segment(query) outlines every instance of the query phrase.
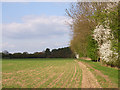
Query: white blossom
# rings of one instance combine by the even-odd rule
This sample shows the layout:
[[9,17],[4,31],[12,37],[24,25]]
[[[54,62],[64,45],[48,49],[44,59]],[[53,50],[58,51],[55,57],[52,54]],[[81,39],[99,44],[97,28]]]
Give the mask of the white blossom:
[[99,49],[98,47],[99,51],[100,57],[103,61],[108,62],[115,62],[118,58],[118,53],[116,53],[116,52],[111,50],[111,40],[114,38],[112,32],[111,34],[111,30],[108,25],[107,28],[105,28],[101,25],[97,25],[99,26],[96,26],[96,28],[93,33],[94,40],[95,39],[98,43]]

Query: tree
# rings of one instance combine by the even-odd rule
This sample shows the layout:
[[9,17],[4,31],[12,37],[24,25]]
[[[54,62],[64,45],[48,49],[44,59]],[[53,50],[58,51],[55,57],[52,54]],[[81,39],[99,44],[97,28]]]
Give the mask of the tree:
[[51,52],[51,56],[49,57],[54,58],[74,58],[75,56],[73,52],[71,51],[70,47],[65,47],[63,48],[53,49]]
[[11,54],[13,55],[13,58],[21,58],[22,57],[22,53],[18,52],[18,53]]
[[2,53],[6,55],[8,55],[10,53],[6,50],[5,49]]
[[88,47],[87,43],[88,45],[87,40],[87,35],[88,37],[91,33],[91,31],[93,31],[98,24],[98,22],[93,17],[97,10],[98,12],[99,10],[101,11],[105,9],[106,8],[106,4],[108,3],[96,2],[97,3],[93,2],[76,2],[78,3],[74,3],[72,4],[70,9],[68,10],[67,8],[66,12],[68,16],[72,19],[72,23],[70,23],[70,25],[72,32],[72,39],[70,43],[70,46],[73,51],[74,52],[78,54],[80,55],[78,56],[82,56],[86,57],[87,55],[87,45]]
[[29,55],[28,52],[23,52],[22,57],[23,58],[28,58]]
[[48,58],[50,57],[51,53],[49,48],[48,47],[45,51],[45,57]]
[[94,29],[94,35],[93,33],[94,38],[97,42],[99,47],[99,54],[101,59],[101,63],[104,63],[111,66],[119,66],[118,51],[118,32],[120,28],[119,29],[118,22],[119,22],[118,11],[119,11],[118,4],[117,2],[109,2],[108,4],[107,2],[106,8],[104,10],[100,11],[99,10],[93,15],[95,16],[93,16],[98,24],[96,27],[95,31]]
[[10,54],[7,50],[3,50],[5,51],[2,51],[2,58],[10,58],[9,55]]

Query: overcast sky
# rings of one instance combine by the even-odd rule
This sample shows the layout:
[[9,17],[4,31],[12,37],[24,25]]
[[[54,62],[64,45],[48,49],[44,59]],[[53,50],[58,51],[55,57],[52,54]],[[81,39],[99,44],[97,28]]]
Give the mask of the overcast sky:
[[70,7],[70,2],[67,3],[63,2],[48,2],[42,2],[20,3],[13,3],[10,2],[6,3],[2,3],[2,14],[3,34],[2,39],[3,41],[2,46],[2,50],[7,50],[10,52],[22,52],[26,51],[31,53],[44,50],[47,48],[53,49],[54,48],[59,48],[69,46],[70,36],[70,28],[68,24],[66,23],[71,21],[65,14],[65,9]]

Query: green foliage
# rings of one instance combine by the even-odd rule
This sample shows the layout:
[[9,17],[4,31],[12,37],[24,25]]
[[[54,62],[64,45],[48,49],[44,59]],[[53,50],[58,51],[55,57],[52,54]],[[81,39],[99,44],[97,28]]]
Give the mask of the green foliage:
[[[118,53],[119,57],[118,57],[119,69],[120,67],[120,1],[118,4]],[[119,81],[119,85],[120,87],[120,83]],[[119,72],[120,72],[120,71],[119,70]],[[120,78],[120,77],[119,76],[119,78]],[[120,82],[120,79],[119,80]]]
[[[114,39],[111,39],[112,43],[111,49],[113,49],[111,50],[118,53],[118,36],[119,34],[118,33],[120,29],[119,24],[119,20],[118,22],[119,18],[118,15],[118,11],[120,8],[118,8],[118,4],[116,5],[112,8],[113,9],[108,11],[111,12],[107,15],[108,17],[109,22],[110,20],[110,24],[109,24],[112,31],[112,33],[114,37]],[[118,59],[116,62],[112,62],[114,66],[115,65],[118,66]]]
[[[118,39],[118,31],[120,28],[118,25],[119,21],[117,20],[119,20],[118,13],[120,8],[118,8],[118,4],[115,2],[107,2],[108,5],[105,6],[107,6],[106,9],[97,10],[95,13],[92,17],[93,18],[94,18],[97,23],[104,26],[105,29],[107,24],[107,26],[109,26],[112,31],[112,33],[114,36],[114,40],[113,41],[117,39]],[[114,46],[113,44],[112,48]],[[110,6],[111,4],[111,8]]]
[[63,48],[53,49],[51,52],[51,56],[49,57],[54,58],[74,58],[76,56],[74,54],[69,47],[65,47]]
[[95,10],[96,9],[92,7],[95,7],[95,4],[90,2],[78,2],[73,4],[72,4],[71,8],[66,10],[67,15],[72,19],[72,24],[71,22],[70,26],[72,30],[72,39],[70,43],[71,48],[75,53],[79,54],[80,57],[86,57],[87,55],[87,36],[90,35],[91,30],[93,30],[96,25],[95,21],[93,19],[92,20],[90,16],[93,16],[91,15],[95,13],[93,13]]
[[97,51],[98,46],[96,41],[95,41],[91,35],[89,37],[88,35],[88,40],[87,53],[88,57],[89,57],[93,60],[97,60],[98,58],[98,49]]
[[45,51],[45,57],[48,58],[50,57],[51,53],[49,48],[48,47]]
[[74,58],[75,56],[73,52],[71,51],[70,47],[65,47],[63,48],[53,49],[51,52],[49,48],[48,48],[43,52],[36,52],[32,54],[26,52],[20,53],[12,53],[14,54],[9,53],[7,54],[3,52],[2,54],[2,58]]
[[[97,48],[100,48],[97,44],[92,38],[93,37],[89,37],[89,40],[87,40],[87,36],[91,35],[91,31],[95,29],[97,25],[101,25],[105,27],[103,28],[110,28],[111,30],[111,37],[113,37],[108,39],[112,42],[110,49],[114,52],[112,53],[117,55],[118,51],[118,39],[119,35],[120,25],[118,20],[120,19],[120,15],[118,18],[118,14],[120,10],[120,7],[117,2],[76,2],[78,3],[74,3],[69,10],[66,10],[68,16],[72,19],[72,23],[70,24],[72,31],[72,39],[70,43],[71,47],[71,49],[81,57],[83,56],[84,57],[88,56],[93,59],[97,59],[98,57],[98,53],[101,54],[98,52],[97,54]],[[111,65],[118,66],[118,60],[116,60],[116,56],[115,58],[113,54],[113,60],[108,60],[111,61],[105,64]]]
[[[119,34],[120,26],[120,22],[119,24],[120,20],[119,22],[120,18],[119,14],[120,8],[119,3],[115,2],[107,2],[105,8],[106,9],[96,10],[96,11],[94,15],[93,14],[92,18],[95,19],[96,23],[100,24],[98,25],[102,25],[105,27],[103,28],[108,28],[108,26],[111,30],[111,36],[115,37],[113,38],[109,38],[109,39],[111,42],[111,50],[115,53],[118,53],[118,42]],[[115,55],[113,54],[112,58],[113,57],[113,59],[111,60],[108,61],[110,62],[103,62],[111,66],[119,66],[118,64],[119,60],[116,60],[114,57]]]

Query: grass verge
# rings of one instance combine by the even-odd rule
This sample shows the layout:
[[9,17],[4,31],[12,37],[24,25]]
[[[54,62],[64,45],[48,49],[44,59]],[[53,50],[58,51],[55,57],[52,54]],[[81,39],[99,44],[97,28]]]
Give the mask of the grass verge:
[[94,62],[89,60],[90,61],[86,60],[79,59],[79,61],[81,61],[90,65],[91,66],[90,70],[96,77],[98,81],[103,88],[110,88],[107,81],[106,81],[104,77],[102,77],[99,75],[92,69],[93,68],[100,71],[102,73],[107,76],[108,76],[108,77],[113,85],[111,85],[112,88],[115,87],[117,88],[118,86],[118,69],[110,67],[107,67],[100,64],[102,63],[98,62]]

